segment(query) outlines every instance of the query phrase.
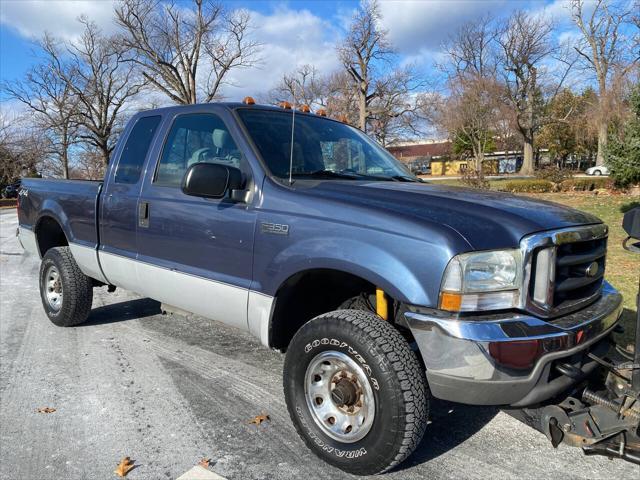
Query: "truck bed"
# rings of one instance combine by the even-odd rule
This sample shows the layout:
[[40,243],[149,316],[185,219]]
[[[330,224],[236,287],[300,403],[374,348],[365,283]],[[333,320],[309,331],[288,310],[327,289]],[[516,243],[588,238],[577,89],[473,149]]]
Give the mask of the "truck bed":
[[97,215],[99,194],[102,187],[102,181],[43,179],[37,179],[25,178],[22,182],[18,205],[20,227],[35,230],[39,221],[48,216],[59,220],[69,242],[92,248],[96,247],[98,243]]

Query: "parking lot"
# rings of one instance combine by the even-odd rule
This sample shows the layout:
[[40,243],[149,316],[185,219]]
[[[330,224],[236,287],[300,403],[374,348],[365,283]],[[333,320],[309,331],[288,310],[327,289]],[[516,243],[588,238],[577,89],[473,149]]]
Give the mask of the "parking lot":
[[[320,461],[307,450],[289,422],[281,387],[282,355],[262,348],[254,338],[209,319],[161,315],[159,303],[124,291],[108,294],[104,288],[94,290],[93,312],[87,324],[69,330],[53,326],[43,313],[37,288],[38,260],[24,255],[15,237],[16,217],[14,209],[0,212],[0,408],[0,479],[95,479],[115,478],[114,470],[121,458],[129,455],[138,466],[126,477],[132,479],[176,478],[205,458],[212,458],[211,470],[229,479],[336,479],[349,477]],[[637,467],[618,461],[583,456],[579,450],[562,446],[555,451],[544,436],[499,411],[433,401],[431,422],[420,448],[399,468],[383,477],[392,479],[445,478],[636,478]],[[248,422],[258,414],[269,414],[270,420],[258,426]],[[55,408],[53,413],[37,413],[37,408]]]

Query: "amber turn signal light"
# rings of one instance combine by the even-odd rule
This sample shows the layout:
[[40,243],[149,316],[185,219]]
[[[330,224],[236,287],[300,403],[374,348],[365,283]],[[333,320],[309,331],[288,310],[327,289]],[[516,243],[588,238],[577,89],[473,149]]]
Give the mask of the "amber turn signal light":
[[441,292],[440,297],[440,309],[453,312],[459,312],[461,307],[462,301],[462,295],[458,293]]

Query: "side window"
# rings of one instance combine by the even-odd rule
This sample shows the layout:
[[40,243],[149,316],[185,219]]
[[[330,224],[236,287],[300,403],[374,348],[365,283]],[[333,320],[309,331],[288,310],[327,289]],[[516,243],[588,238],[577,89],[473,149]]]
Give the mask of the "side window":
[[224,164],[245,170],[246,166],[243,163],[241,154],[222,120],[217,115],[209,114],[191,114],[177,117],[173,124],[166,141],[157,169],[154,184],[161,186],[180,187],[185,171],[193,164],[203,162]]
[[141,117],[133,127],[130,133],[120,157],[115,174],[115,183],[128,184],[134,184],[138,182],[143,166],[146,157],[154,135],[157,128],[161,120],[160,116]]

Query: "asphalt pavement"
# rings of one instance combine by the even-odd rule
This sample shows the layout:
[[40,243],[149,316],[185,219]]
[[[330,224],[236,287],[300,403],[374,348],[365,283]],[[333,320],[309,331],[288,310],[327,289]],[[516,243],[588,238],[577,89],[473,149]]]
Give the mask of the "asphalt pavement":
[[[73,328],[59,328],[51,324],[43,312],[37,288],[38,259],[24,255],[15,237],[16,211],[0,210],[0,478],[8,480],[72,479],[115,479],[114,470],[122,458],[129,455],[138,466],[127,475],[127,479],[175,479],[205,458],[211,458],[210,470],[229,479],[334,479],[353,478],[323,463],[307,450],[290,423],[282,391],[282,354],[262,348],[253,337],[217,322],[195,316],[187,317],[161,315],[159,303],[122,290],[109,294],[105,288],[95,289],[92,314],[87,324]],[[544,436],[496,409],[472,407],[433,401],[431,420],[424,439],[415,453],[396,470],[379,478],[400,479],[444,478],[467,479],[508,479],[571,478],[608,479],[638,478],[639,468],[623,462],[583,456],[579,450],[562,446],[555,451]],[[258,426],[249,423],[251,418],[266,413],[271,419]],[[37,413],[40,408],[54,408],[54,413]]]

